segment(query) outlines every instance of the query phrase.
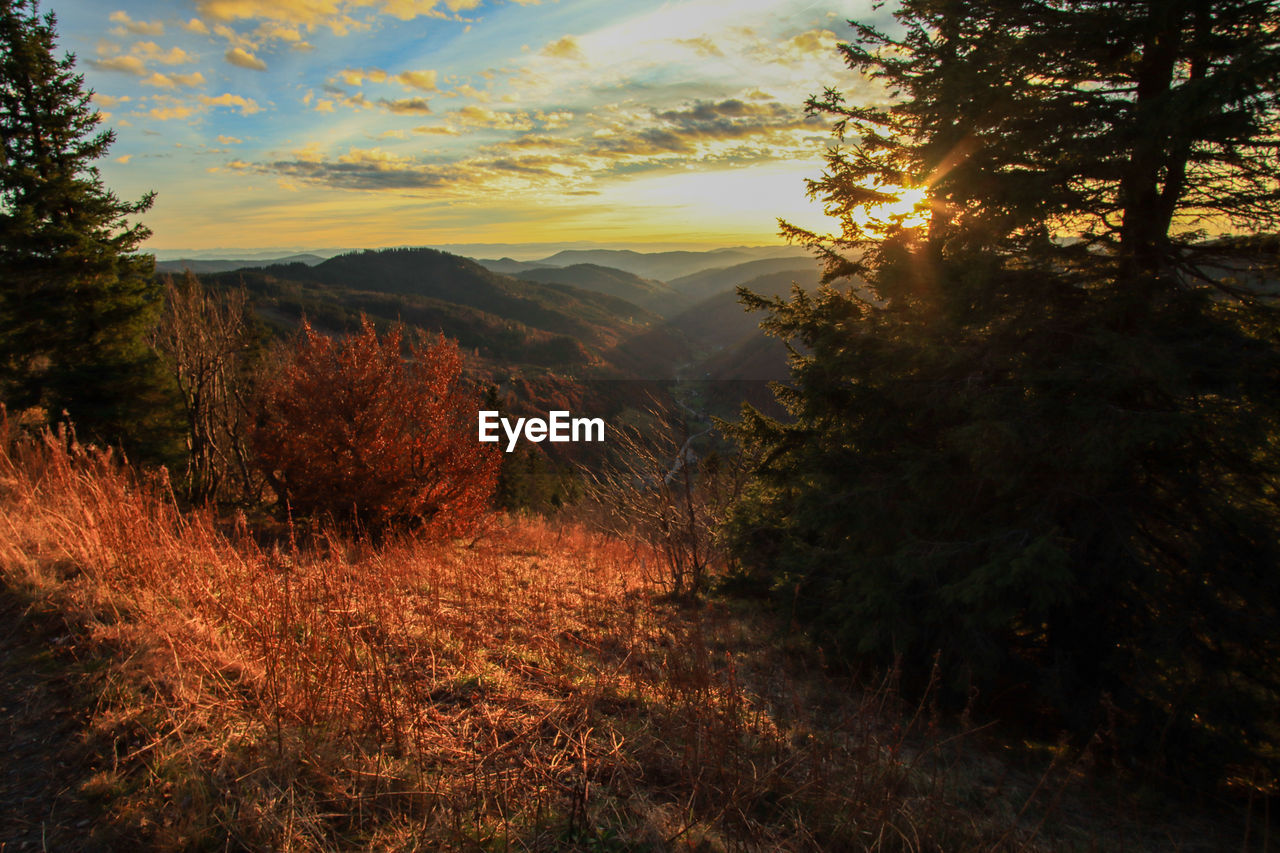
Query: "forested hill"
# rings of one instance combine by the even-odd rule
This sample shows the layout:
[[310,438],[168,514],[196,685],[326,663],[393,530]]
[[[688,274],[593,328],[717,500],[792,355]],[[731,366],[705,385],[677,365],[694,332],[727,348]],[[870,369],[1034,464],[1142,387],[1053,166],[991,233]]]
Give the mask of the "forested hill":
[[282,331],[292,328],[304,315],[315,325],[335,332],[353,328],[361,312],[380,322],[400,322],[453,337],[485,361],[505,366],[524,365],[569,371],[598,378],[667,378],[686,356],[679,336],[666,330],[657,316],[617,297],[562,284],[530,282],[495,273],[466,258],[426,248],[367,251],[340,255],[313,266],[297,263],[202,275],[202,280],[217,287],[245,286],[264,321]]
[[523,280],[544,283],[564,284],[600,293],[609,294],[665,316],[670,314],[672,306],[686,304],[685,300],[664,282],[639,276],[624,270],[586,263],[562,267],[543,267],[513,273]]

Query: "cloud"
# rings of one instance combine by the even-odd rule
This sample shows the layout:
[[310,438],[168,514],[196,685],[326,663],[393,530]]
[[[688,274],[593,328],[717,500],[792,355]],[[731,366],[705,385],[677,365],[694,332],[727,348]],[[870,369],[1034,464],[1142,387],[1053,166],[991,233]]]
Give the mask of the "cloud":
[[703,36],[699,37],[681,39],[679,38],[671,40],[676,44],[689,48],[698,54],[705,57],[723,57],[724,53],[717,43],[708,37]]
[[93,103],[104,108],[110,108],[118,104],[131,101],[131,97],[126,95],[124,96],[111,96],[95,92],[92,96]]
[[479,90],[468,84],[462,84],[454,87],[452,92],[448,93],[449,96],[459,96],[470,97],[479,102],[486,103],[491,100],[491,94],[487,91]]
[[115,158],[115,161],[122,164],[127,164],[133,156],[132,154],[126,154]]
[[413,70],[399,73],[394,78],[407,89],[416,89],[424,91],[437,91],[437,72],[433,70]]
[[145,85],[168,89],[183,87],[183,88],[197,86],[204,82],[204,78],[201,72],[197,71],[190,74],[165,74],[157,71],[139,82]]
[[242,144],[243,140],[237,137],[219,134],[216,138],[220,144],[228,145],[233,144]]
[[229,93],[225,93],[215,97],[203,95],[199,97],[199,102],[207,106],[223,106],[239,108],[241,115],[250,115],[261,111],[261,107],[253,100]]
[[184,104],[176,104],[166,107],[155,107],[149,110],[147,114],[152,118],[163,121],[189,117],[195,112],[195,108]]
[[338,73],[336,79],[340,79],[347,86],[360,87],[367,78],[372,82],[383,82],[387,77],[387,71],[376,68],[368,69],[344,69]]
[[527,113],[512,111],[498,111],[476,105],[469,105],[450,113],[450,118],[460,125],[466,127],[527,131],[533,128],[533,122]]
[[369,25],[352,17],[350,12],[371,7],[375,13],[406,20],[422,16],[431,17],[456,17],[459,13],[472,10],[480,5],[480,0],[195,0],[195,7],[200,17],[206,21],[227,23],[239,20],[261,20],[308,27],[325,26],[341,37],[353,29],[365,29]]
[[354,148],[335,160],[327,159],[313,150],[294,152],[294,159],[257,164],[249,164],[234,161],[228,166],[337,188],[369,190],[393,190],[435,188],[459,182],[466,174],[456,166],[444,166],[424,164],[383,152],[378,149],[364,150]]
[[114,11],[109,17],[109,21],[122,25],[115,30],[116,34],[122,35],[127,32],[143,35],[158,36],[164,33],[164,24],[159,21],[150,22],[134,21],[125,11]]
[[837,36],[832,31],[824,29],[813,29],[799,34],[784,42],[781,47],[784,52],[798,55],[829,54],[835,49],[837,42]]
[[103,71],[117,71],[141,76],[145,74],[147,70],[143,60],[133,56],[116,56],[105,59],[95,60],[88,60],[88,64],[95,69]]
[[206,24],[198,18],[192,18],[183,26],[187,31],[207,35],[210,31]]
[[149,62],[157,62],[161,64],[170,65],[186,64],[195,61],[193,57],[180,47],[175,46],[166,51],[154,42],[148,41],[134,43],[129,53]]
[[[634,118],[624,123],[613,122],[596,134],[597,142],[591,153],[621,161],[631,158],[675,155],[704,162],[727,159],[745,162],[754,162],[794,150],[798,144],[797,132],[808,133],[821,124],[821,118],[809,117],[776,101],[752,102],[732,98],[719,101],[701,101],[676,109],[652,113],[649,126],[636,128],[642,119]],[[755,148],[743,149],[749,143]]]
[[569,34],[544,46],[540,53],[545,56],[562,59],[583,59],[583,53],[576,38]]
[[235,47],[230,49],[225,53],[224,58],[228,63],[243,68],[260,71],[265,71],[267,67],[266,63],[258,58],[254,55],[240,47]]
[[403,114],[427,114],[431,112],[428,101],[424,98],[416,97],[404,99],[390,100],[384,98],[377,100],[378,104],[392,113]]
[[302,42],[303,37],[297,26],[280,24],[276,22],[265,22],[255,30],[254,36],[261,41],[282,41],[292,43]]
[[376,68],[344,68],[329,82],[340,81],[347,86],[360,87],[367,81],[378,84],[391,79],[401,84],[405,89],[427,91],[438,91],[437,81],[438,76],[435,70],[409,70],[391,76],[386,70]]

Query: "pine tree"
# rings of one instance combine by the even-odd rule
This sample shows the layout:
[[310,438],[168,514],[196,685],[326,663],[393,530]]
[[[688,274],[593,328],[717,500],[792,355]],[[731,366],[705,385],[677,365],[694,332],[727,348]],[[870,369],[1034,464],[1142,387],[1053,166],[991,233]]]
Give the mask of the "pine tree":
[[155,453],[168,437],[171,400],[156,359],[144,340],[163,296],[160,283],[152,279],[153,257],[135,252],[150,233],[143,225],[127,221],[152,206],[152,193],[133,203],[123,202],[104,186],[93,162],[106,154],[115,136],[102,128],[81,75],[74,74],[74,55],[56,59],[55,17],[40,14],[35,0],[0,0],[0,267],[0,395],[12,412],[26,412],[50,421],[70,418],[82,437]]
[[[1215,757],[1263,752],[1277,738],[1272,712],[1280,686],[1280,526],[1276,312],[1257,292],[1275,268],[1275,239],[1257,236],[1280,227],[1280,185],[1274,164],[1280,103],[1280,35],[1276,3],[1232,0],[994,0],[907,0],[898,12],[899,36],[855,24],[856,40],[842,49],[849,66],[883,85],[888,97],[851,105],[835,90],[811,99],[810,108],[836,121],[826,173],[809,187],[840,223],[834,236],[783,226],[827,260],[827,286],[785,302],[744,295],[749,305],[772,311],[765,328],[796,343],[792,386],[779,391],[794,420],[784,423],[747,410],[738,434],[766,459],[730,530],[742,558],[847,653],[897,659],[922,682],[936,653],[953,682],[1054,710],[1053,722],[1091,733],[1109,704],[1133,748]],[[903,212],[904,187],[924,195],[915,211]],[[1206,229],[1245,231],[1250,239],[1211,238]]]

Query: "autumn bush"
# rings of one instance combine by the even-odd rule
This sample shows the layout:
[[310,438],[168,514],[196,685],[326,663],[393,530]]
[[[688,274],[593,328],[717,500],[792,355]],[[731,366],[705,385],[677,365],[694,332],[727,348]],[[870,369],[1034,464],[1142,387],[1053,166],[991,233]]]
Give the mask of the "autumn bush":
[[257,418],[251,436],[252,446],[274,490],[294,513],[328,515],[377,528],[415,525],[446,536],[470,529],[487,507],[496,485],[499,457],[494,448],[479,444],[475,432],[476,396],[462,376],[462,359],[455,341],[419,334],[408,344],[401,326],[380,335],[366,317],[359,332],[342,339],[329,338],[305,323],[293,345],[259,391]]

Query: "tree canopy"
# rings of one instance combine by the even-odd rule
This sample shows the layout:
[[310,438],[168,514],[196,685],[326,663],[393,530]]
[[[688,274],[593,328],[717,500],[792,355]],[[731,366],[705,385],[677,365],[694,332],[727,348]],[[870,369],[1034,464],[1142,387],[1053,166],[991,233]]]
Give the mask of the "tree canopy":
[[[790,421],[746,411],[737,433],[765,459],[729,530],[742,561],[847,653],[900,660],[921,681],[937,654],[956,691],[972,685],[1088,735],[1111,713],[1127,744],[1157,758],[1174,752],[1219,761],[1264,753],[1275,738],[1280,632],[1280,502],[1277,497],[1280,352],[1273,301],[1280,191],[1277,175],[1280,39],[1276,2],[1059,0],[906,0],[891,31],[856,23],[842,57],[872,85],[856,102],[831,89],[808,105],[835,122],[826,171],[809,186],[839,225],[829,236],[783,224],[784,234],[814,248],[826,261],[825,286],[779,301],[743,294],[748,306],[770,311],[764,327],[793,343],[793,382],[778,391]],[[923,200],[910,212],[900,202],[914,192]]]
[[136,449],[156,450],[168,437],[170,395],[144,337],[161,299],[161,285],[152,279],[153,258],[135,251],[151,232],[130,219],[151,207],[151,193],[136,202],[123,202],[105,187],[93,162],[106,154],[114,139],[112,131],[103,129],[72,55],[56,58],[56,21],[52,13],[41,16],[34,0],[0,0],[0,371],[0,395],[11,410],[51,421],[69,416],[83,436]]

